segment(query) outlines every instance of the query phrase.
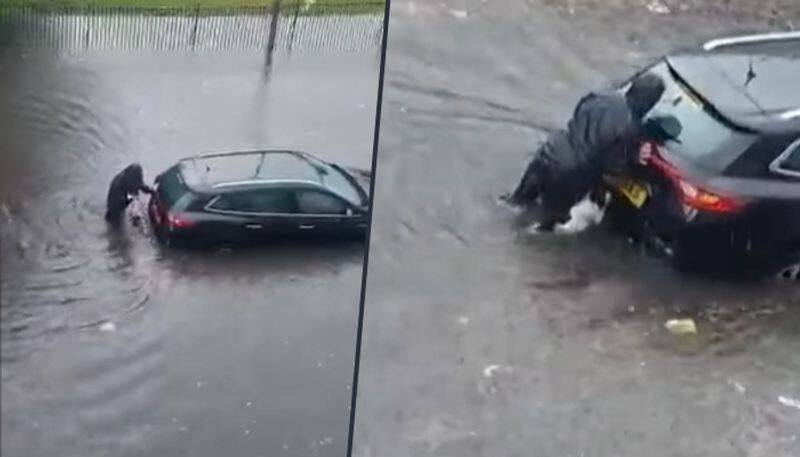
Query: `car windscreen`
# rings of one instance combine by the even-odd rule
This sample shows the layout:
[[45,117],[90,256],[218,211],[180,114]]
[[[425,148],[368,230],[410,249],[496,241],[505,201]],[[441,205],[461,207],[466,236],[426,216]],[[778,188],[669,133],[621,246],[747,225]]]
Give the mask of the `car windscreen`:
[[188,190],[188,189],[182,179],[179,168],[175,166],[166,171],[158,178],[157,189],[159,199],[168,207],[172,207]]
[[752,145],[757,139],[756,135],[737,128],[716,115],[712,108],[708,106],[685,85],[665,62],[651,68],[650,71],[662,77],[665,83],[665,92],[654,108],[646,116],[644,120],[667,117],[678,122],[680,128],[677,136],[665,142],[664,146],[671,152],[692,163],[714,173],[721,173]]

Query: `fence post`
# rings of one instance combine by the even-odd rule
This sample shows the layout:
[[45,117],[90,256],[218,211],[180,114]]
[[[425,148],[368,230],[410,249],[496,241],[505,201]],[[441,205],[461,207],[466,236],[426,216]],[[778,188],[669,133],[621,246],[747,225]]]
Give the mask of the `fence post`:
[[295,34],[296,25],[298,20],[300,8],[300,1],[295,2],[295,6],[293,18],[291,25],[290,31],[290,35],[287,46],[288,53],[291,54],[292,51]]
[[87,51],[89,48],[90,35],[91,19],[93,11],[92,4],[90,4],[85,7],[85,14],[84,16],[85,22],[84,47]]
[[196,38],[200,11],[200,7],[199,2],[197,5],[196,3],[195,13],[195,17],[194,24],[191,36],[191,42],[193,52],[195,50],[196,42]]
[[274,0],[270,20],[269,32],[267,44],[266,57],[266,65],[267,73],[270,72],[272,64],[272,58],[275,42],[278,24],[278,18],[280,14],[280,8],[281,0]]

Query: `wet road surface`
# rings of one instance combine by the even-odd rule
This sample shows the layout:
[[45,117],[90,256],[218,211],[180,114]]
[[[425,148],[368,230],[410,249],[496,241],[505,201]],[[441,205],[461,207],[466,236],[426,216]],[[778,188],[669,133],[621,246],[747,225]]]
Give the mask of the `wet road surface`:
[[2,455],[6,456],[176,456],[343,455],[346,447],[355,332],[362,273],[363,247],[359,245],[288,246],[210,253],[161,249],[146,228],[127,226],[124,234],[110,233],[101,217],[110,178],[131,161],[142,163],[148,181],[179,158],[201,152],[271,147],[297,148],[349,166],[370,168],[379,59],[376,52],[341,54],[308,52],[277,60],[270,81],[265,80],[261,53],[137,53],[93,52],[67,55],[29,49],[1,48],[0,53],[0,224],[2,231]]
[[[561,125],[582,93],[628,73],[658,54],[721,34],[765,28],[763,22],[741,19],[735,28],[730,16],[655,14],[645,7],[569,11],[576,2],[548,2],[567,6],[558,8],[538,2],[451,1],[439,4],[399,1],[392,4],[366,303],[354,456],[362,457],[425,456],[713,456],[788,457],[800,455],[800,391],[800,290],[791,284],[734,284],[679,276],[661,261],[639,254],[624,241],[596,229],[573,236],[532,236],[514,231],[510,214],[495,198],[515,185],[531,150],[545,137],[540,128]],[[698,340],[677,342],[663,329],[666,319],[693,315],[701,327]]]

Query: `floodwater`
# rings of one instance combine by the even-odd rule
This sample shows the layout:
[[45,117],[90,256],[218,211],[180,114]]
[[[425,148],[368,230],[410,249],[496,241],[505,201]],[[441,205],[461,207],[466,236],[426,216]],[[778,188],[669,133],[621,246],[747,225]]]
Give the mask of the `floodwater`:
[[114,174],[134,160],[143,165],[147,181],[180,158],[202,152],[258,148],[295,148],[356,168],[370,168],[379,65],[378,50],[351,53],[309,52],[278,56],[270,77],[266,79],[262,52],[89,51],[59,52],[23,47],[0,47],[0,224],[2,241],[2,455],[6,456],[272,456],[344,455],[346,446],[357,312],[361,288],[363,245],[291,245],[217,252],[182,251],[158,247],[146,227],[127,226],[124,234],[109,232],[102,218],[107,185]]
[[[484,2],[480,0],[454,0],[441,3],[392,1],[384,91],[359,382],[354,456],[586,456],[709,456],[790,457],[800,455],[800,292],[796,284],[719,282],[678,275],[662,261],[639,253],[624,241],[599,229],[566,236],[518,234],[509,211],[497,204],[497,196],[512,189],[536,145],[544,139],[543,129],[562,124],[581,95],[627,74],[659,54],[716,36],[768,27],[756,21],[696,13],[656,14],[643,2],[617,1],[580,9],[581,1]],[[698,337],[677,341],[663,328],[666,320],[693,316],[700,327]]]

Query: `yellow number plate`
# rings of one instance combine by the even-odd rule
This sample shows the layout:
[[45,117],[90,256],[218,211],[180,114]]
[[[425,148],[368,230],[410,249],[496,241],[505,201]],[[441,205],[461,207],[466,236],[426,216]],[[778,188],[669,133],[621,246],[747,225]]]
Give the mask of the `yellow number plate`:
[[606,180],[613,187],[630,201],[633,206],[637,208],[641,208],[647,200],[649,196],[648,189],[644,186],[637,183],[631,180],[622,178],[611,178],[607,177]]

